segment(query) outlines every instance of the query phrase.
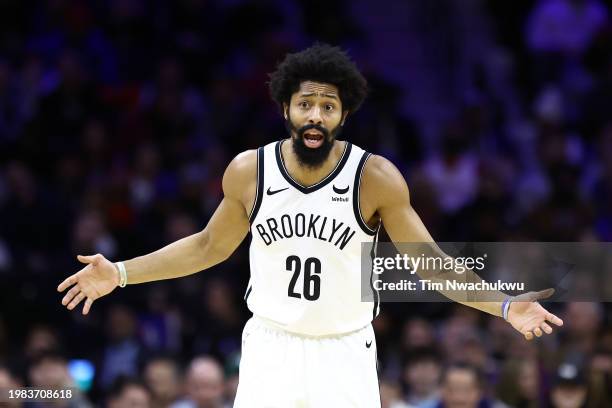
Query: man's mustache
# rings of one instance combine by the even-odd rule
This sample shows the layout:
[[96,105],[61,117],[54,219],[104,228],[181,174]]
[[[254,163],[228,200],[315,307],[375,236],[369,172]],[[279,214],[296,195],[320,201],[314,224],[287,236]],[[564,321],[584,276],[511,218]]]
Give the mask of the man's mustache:
[[315,124],[309,124],[297,129],[297,132],[300,137],[303,136],[306,131],[313,129],[317,130],[322,133],[326,140],[329,136],[329,131],[325,128],[319,125]]

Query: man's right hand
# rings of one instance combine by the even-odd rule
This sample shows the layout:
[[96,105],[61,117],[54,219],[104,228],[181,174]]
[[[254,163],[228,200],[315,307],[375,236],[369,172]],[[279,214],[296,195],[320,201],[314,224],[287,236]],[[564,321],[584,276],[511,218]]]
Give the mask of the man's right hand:
[[58,292],[62,292],[68,288],[71,287],[62,300],[62,305],[66,306],[70,310],[74,309],[79,303],[85,299],[85,303],[82,312],[85,316],[89,311],[94,301],[99,298],[112,292],[119,284],[119,273],[115,265],[100,254],[89,256],[78,255],[77,259],[86,265],[83,269],[64,280],[57,288]]

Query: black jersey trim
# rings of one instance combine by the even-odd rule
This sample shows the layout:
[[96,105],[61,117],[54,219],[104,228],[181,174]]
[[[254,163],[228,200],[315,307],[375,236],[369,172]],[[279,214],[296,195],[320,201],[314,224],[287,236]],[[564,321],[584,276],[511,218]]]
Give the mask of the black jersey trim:
[[252,209],[249,215],[249,223],[252,223],[256,216],[261,205],[262,200],[263,196],[264,184],[264,148],[259,146],[257,153],[257,181],[256,194]]
[[276,159],[279,170],[288,183],[304,194],[307,194],[318,190],[326,185],[334,179],[340,172],[348,160],[351,151],[352,145],[347,141],[340,159],[333,170],[327,176],[317,183],[310,186],[304,186],[294,180],[288,172],[285,166],[281,151],[281,146],[284,140],[282,140],[276,143]]
[[380,312],[380,296],[378,290],[374,286],[373,280],[374,272],[373,273],[374,264],[373,263],[376,256],[379,232],[381,227],[381,223],[379,223],[378,227],[377,227],[372,245],[372,250],[371,248],[370,254],[372,265],[370,276],[370,285],[373,295],[374,300],[373,305],[373,315],[372,319],[374,320]]
[[370,153],[364,152],[357,167],[354,184],[353,191],[353,207],[356,220],[359,225],[364,232],[369,235],[375,235],[378,229],[373,229],[367,225],[362,216],[360,206],[360,186],[364,167],[367,160],[371,155]]

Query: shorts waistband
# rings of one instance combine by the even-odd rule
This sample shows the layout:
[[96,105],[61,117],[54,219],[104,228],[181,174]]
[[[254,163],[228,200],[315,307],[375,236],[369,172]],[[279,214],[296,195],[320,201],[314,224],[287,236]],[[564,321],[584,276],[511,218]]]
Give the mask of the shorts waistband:
[[356,333],[368,327],[369,325],[360,328],[352,331],[340,333],[327,334],[323,335],[314,335],[301,333],[288,330],[281,324],[269,319],[253,314],[252,318],[257,322],[263,326],[271,330],[281,333],[304,338],[318,339],[322,339],[337,338],[342,337]]

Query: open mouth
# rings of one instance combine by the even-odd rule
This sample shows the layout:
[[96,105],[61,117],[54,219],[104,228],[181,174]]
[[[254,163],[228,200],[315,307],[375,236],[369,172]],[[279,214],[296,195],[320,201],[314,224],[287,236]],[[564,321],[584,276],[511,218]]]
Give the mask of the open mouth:
[[305,145],[310,148],[316,148],[320,147],[323,143],[324,135],[320,132],[317,130],[308,130],[308,131],[304,133],[303,137]]

